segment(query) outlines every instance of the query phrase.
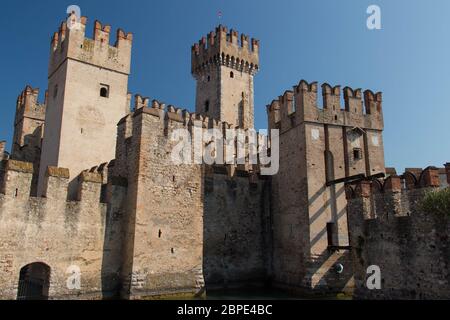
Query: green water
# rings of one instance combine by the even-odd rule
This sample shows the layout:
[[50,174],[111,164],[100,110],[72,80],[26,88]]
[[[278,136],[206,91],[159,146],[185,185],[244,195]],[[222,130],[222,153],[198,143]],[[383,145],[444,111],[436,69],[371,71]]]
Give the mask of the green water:
[[296,294],[292,294],[284,291],[273,289],[252,289],[248,290],[228,290],[212,291],[208,291],[206,295],[206,300],[349,300],[352,298],[343,294],[334,295],[312,296],[303,296]]

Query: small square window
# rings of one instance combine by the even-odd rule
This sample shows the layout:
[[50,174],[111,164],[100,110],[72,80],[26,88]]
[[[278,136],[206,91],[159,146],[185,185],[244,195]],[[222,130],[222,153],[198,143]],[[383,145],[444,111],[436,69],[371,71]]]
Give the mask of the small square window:
[[353,154],[354,160],[358,160],[362,159],[362,150],[359,148],[354,148],[353,150]]
[[109,98],[109,89],[110,89],[109,85],[101,84],[100,87],[100,96],[105,98]]

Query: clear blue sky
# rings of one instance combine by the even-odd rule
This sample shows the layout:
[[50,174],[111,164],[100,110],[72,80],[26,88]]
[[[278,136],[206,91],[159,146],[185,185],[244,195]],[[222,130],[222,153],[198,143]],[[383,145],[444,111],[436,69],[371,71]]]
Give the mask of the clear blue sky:
[[[256,127],[266,128],[265,105],[304,78],[308,81],[317,81],[383,92],[383,104],[385,123],[384,133],[386,165],[401,169],[408,167],[440,166],[450,159],[450,18],[450,0],[423,1],[401,0],[378,1],[372,0],[313,1],[296,0],[191,0],[139,1],[135,0],[81,1],[2,1],[2,16],[0,23],[2,34],[2,47],[0,51],[0,102],[0,140],[11,141],[16,97],[27,84],[46,90],[47,68],[50,38],[66,15],[65,11],[68,5],[77,3],[88,18],[88,35],[91,37],[94,19],[112,25],[113,31],[118,27],[134,33],[132,69],[129,86],[130,92],[141,94],[192,110],[195,98],[195,84],[190,74],[190,49],[192,44],[220,23],[261,40],[261,70],[255,79],[255,95]],[[366,27],[366,9],[371,4],[380,5],[382,14],[382,30],[369,31]],[[217,17],[220,10],[223,17]]]

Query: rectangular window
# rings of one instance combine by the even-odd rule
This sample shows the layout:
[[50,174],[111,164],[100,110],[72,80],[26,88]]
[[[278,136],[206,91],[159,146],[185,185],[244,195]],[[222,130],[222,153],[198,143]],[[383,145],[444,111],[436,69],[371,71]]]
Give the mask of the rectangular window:
[[329,222],[326,226],[327,234],[328,246],[331,247],[336,246],[337,244],[335,240],[336,240],[336,224],[333,222]]
[[362,150],[359,148],[354,148],[353,151],[353,157],[355,161],[358,160],[362,159]]

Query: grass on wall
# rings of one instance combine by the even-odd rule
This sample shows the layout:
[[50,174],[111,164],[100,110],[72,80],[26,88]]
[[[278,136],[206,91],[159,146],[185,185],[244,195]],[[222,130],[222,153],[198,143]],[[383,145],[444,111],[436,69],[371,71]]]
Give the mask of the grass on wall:
[[439,190],[434,190],[426,193],[426,194],[421,202],[421,206],[424,211],[428,213],[433,214],[445,215],[450,216],[450,188],[447,188]]

